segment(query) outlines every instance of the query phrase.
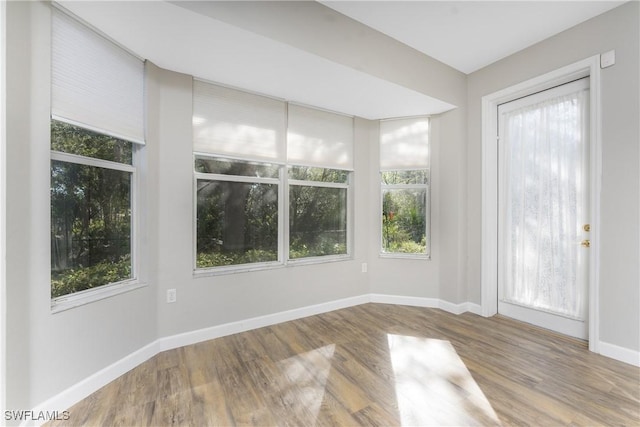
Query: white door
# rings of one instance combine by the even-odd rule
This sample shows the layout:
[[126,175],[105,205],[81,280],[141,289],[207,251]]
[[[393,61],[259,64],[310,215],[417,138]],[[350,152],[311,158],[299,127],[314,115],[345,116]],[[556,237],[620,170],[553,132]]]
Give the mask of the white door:
[[582,339],[588,339],[588,315],[589,203],[588,172],[589,98],[588,77],[500,105],[498,109],[499,144],[498,313]]

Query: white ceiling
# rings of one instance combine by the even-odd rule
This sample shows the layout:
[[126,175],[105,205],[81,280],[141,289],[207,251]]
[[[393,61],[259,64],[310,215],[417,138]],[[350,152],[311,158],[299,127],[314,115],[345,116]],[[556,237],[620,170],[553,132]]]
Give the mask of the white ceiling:
[[[60,1],[61,5],[144,59],[148,59],[161,67],[207,80],[321,108],[372,119],[442,113],[456,106],[406,87],[365,73],[253,32],[164,1]],[[477,1],[469,2],[443,1],[385,2],[375,1],[333,2],[322,3],[464,72],[470,72],[615,6],[622,2],[577,1],[565,2],[493,2]]]
[[624,3],[624,1],[607,1],[320,1],[325,5],[347,16],[396,39],[458,70],[468,74]]

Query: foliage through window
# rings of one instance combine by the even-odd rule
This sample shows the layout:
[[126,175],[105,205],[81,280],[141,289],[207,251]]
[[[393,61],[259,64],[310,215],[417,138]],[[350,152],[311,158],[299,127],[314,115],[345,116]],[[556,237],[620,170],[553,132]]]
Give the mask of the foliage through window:
[[279,198],[281,188],[288,187],[288,227],[289,237],[288,260],[347,254],[347,213],[349,172],[341,170],[313,167],[287,166],[286,184],[281,172],[286,167],[258,162],[233,160],[197,155],[195,159],[196,199],[196,268],[201,269],[248,264],[280,263],[286,254],[280,254],[280,242],[286,232],[279,220],[285,202]]
[[347,254],[347,206],[348,172],[342,170],[312,167],[289,167],[289,258],[294,259],[317,256],[334,255],[342,255]]
[[278,219],[279,167],[271,165],[251,162],[231,161],[212,158],[198,157],[195,164],[197,181],[196,190],[197,195],[196,268],[207,268],[241,264],[273,262],[278,260]]
[[427,231],[428,170],[412,170],[408,171],[390,171],[382,172],[382,252],[389,254],[428,254]]
[[134,172],[132,143],[61,122],[51,120],[51,294],[53,298],[133,278],[132,269],[132,185]]

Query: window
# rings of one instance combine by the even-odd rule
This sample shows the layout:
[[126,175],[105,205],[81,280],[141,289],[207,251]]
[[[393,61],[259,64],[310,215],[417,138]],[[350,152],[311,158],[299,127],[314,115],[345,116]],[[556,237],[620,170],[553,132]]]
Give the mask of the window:
[[195,162],[196,178],[196,268],[205,268],[254,263],[266,263],[278,261],[279,184],[280,186],[279,167],[267,164],[196,156]]
[[130,282],[136,278],[135,251],[135,191],[136,175],[135,158],[137,149],[144,144],[143,104],[144,82],[144,66],[143,62],[91,30],[60,10],[55,9],[52,14],[51,159],[50,170],[51,176],[50,195],[51,217],[51,296],[55,304],[61,303],[74,294],[87,298],[89,290]]
[[318,256],[335,255],[347,255],[347,210],[348,200],[347,196],[349,173],[343,170],[308,167],[289,167],[289,258],[294,259]]
[[394,171],[382,172],[382,253],[427,254],[426,235],[427,203],[427,170],[412,170],[410,171]]
[[290,262],[349,257],[349,233],[348,218],[350,171],[352,167],[353,118],[277,100],[195,80],[193,126],[194,131],[195,243],[195,270],[216,268],[220,271],[283,265]]
[[382,202],[381,229],[381,253],[388,255],[411,256],[429,256],[429,211],[428,207],[430,179],[429,174],[429,150],[428,141],[429,121],[425,118],[382,120],[380,127],[381,198]]
[[125,280],[132,278],[132,219],[131,198],[135,169],[132,165],[133,143],[86,130],[76,126],[53,120],[51,126],[51,295],[53,298]]

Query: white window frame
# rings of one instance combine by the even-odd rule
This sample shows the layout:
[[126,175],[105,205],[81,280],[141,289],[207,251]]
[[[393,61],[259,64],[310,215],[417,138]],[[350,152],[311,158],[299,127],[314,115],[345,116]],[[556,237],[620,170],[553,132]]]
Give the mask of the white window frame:
[[[353,207],[352,199],[353,195],[352,186],[352,181],[353,171],[344,170],[347,174],[347,178],[345,183],[322,182],[318,181],[288,179],[288,169],[285,174],[286,184],[286,208],[285,237],[285,259],[287,264],[295,265],[306,264],[311,264],[352,259],[352,215]],[[346,254],[325,255],[306,257],[294,259],[290,259],[290,222],[289,197],[291,185],[326,188],[335,188],[346,189],[347,196],[346,199],[346,219],[347,223],[346,236]],[[336,170],[336,168],[326,168],[316,166],[311,167],[322,169],[331,169]],[[294,167],[300,165],[288,165]]]
[[[298,104],[252,92],[194,78],[194,112],[193,117],[194,141],[193,216],[192,266],[195,276],[220,274],[258,270],[295,265],[352,259],[353,213],[352,175],[353,171],[353,117],[315,107]],[[201,268],[197,268],[197,179],[205,179],[244,182],[256,182],[252,176],[247,181],[242,177],[219,174],[203,174],[195,170],[195,161],[198,157],[231,161],[250,162],[279,166],[278,191],[279,202],[278,215],[278,262],[257,263]],[[347,188],[347,254],[312,256],[290,260],[289,194],[291,185]],[[243,134],[217,135],[214,127],[207,129],[204,125],[207,119],[213,124],[218,120],[238,125],[236,116],[244,116],[239,113],[231,118],[225,116],[225,99],[216,99],[216,91],[229,92],[221,98],[228,98],[240,105],[247,104],[245,121],[262,120],[264,116],[251,117],[261,110],[250,105],[252,96],[259,103],[278,101],[278,110],[282,107],[282,119],[268,121],[276,134],[283,132],[284,138],[276,146],[281,149],[267,154],[248,153],[242,150],[231,150],[217,146],[219,138],[228,139],[236,144],[243,144]],[[296,166],[341,170],[348,172],[347,183],[326,183],[303,180],[289,180],[288,168]],[[325,157],[305,165],[305,155],[295,156],[303,151],[305,144],[324,147]],[[294,153],[289,151],[290,138],[294,147]],[[215,114],[216,109],[222,110],[222,114]]]
[[[193,218],[192,222],[193,226],[193,247],[192,258],[194,275],[212,275],[270,269],[280,267],[284,264],[283,251],[283,242],[280,233],[284,220],[284,213],[285,207],[282,181],[283,171],[283,165],[262,161],[236,159],[205,153],[194,153],[193,158],[194,171],[193,180]],[[261,262],[209,267],[197,267],[197,184],[198,180],[247,183],[270,184],[278,185],[278,257],[276,261]],[[265,178],[249,176],[204,173],[195,171],[195,162],[197,158],[206,158],[218,160],[225,160],[243,162],[249,161],[258,164],[262,164],[276,166],[279,168],[279,178]]]
[[132,146],[132,165],[112,161],[51,150],[50,161],[56,161],[125,172],[131,173],[130,202],[130,224],[131,278],[116,282],[110,283],[97,287],[56,297],[51,299],[51,309],[53,313],[64,311],[69,309],[140,288],[147,285],[139,281],[138,250],[138,221],[137,206],[138,182],[136,161],[137,153],[140,149],[139,144],[131,142]]
[[[431,180],[429,167],[420,169],[411,169],[405,171],[424,170],[427,172],[426,183],[416,184],[385,184],[382,177],[384,172],[392,172],[390,171],[380,171],[379,175],[380,183],[380,205],[379,209],[380,229],[379,255],[383,258],[416,259],[431,259],[431,244],[430,221],[431,217],[430,208],[430,188]],[[416,253],[384,252],[384,228],[383,217],[384,211],[383,207],[384,203],[384,194],[385,190],[403,190],[406,189],[412,189],[425,190],[425,241],[426,239],[425,253]]]
[[[292,180],[288,178],[288,166],[296,166],[252,159],[242,159],[208,153],[194,152],[193,157],[194,172],[193,177],[193,211],[192,220],[193,228],[192,261],[193,273],[195,277],[220,275],[265,270],[293,266],[333,262],[353,259],[352,253],[353,241],[353,193],[352,189],[353,171],[347,170],[347,183],[336,183],[301,180]],[[278,261],[261,262],[209,267],[197,267],[197,184],[198,180],[253,183],[278,184]],[[347,190],[347,231],[346,254],[328,255],[289,259],[289,190],[291,185],[297,185],[330,188],[342,188]],[[265,178],[246,176],[204,173],[195,171],[195,162],[197,158],[205,158],[230,161],[247,162],[276,166],[280,169],[278,178]]]

